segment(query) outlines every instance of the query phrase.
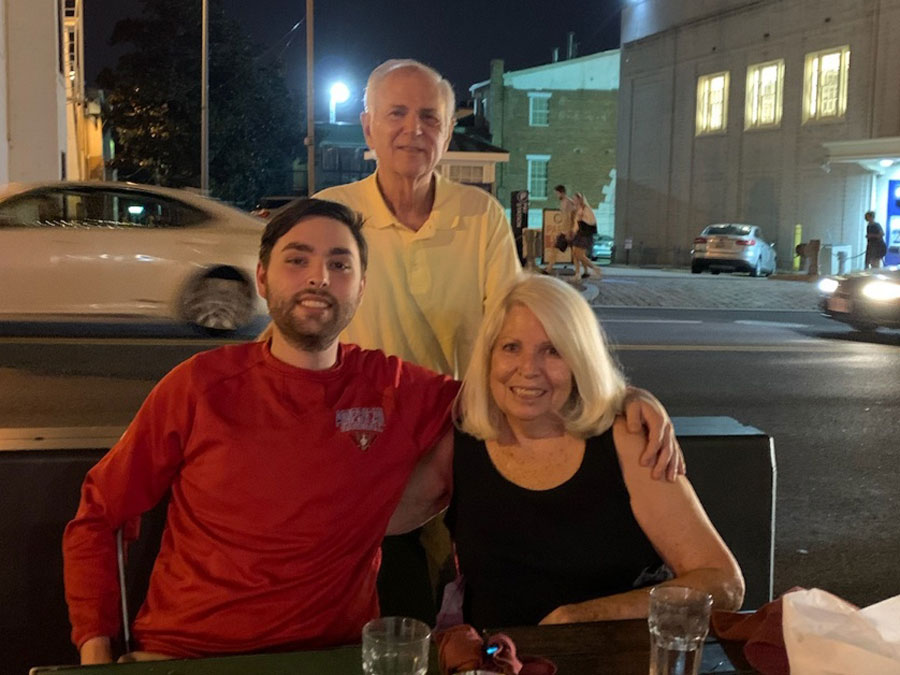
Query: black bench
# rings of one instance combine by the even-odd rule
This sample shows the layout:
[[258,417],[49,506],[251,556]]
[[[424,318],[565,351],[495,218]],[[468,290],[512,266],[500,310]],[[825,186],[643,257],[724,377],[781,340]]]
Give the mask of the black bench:
[[776,461],[773,438],[757,429],[743,425],[729,417],[675,417],[673,423],[687,462],[687,475],[711,520],[734,554],[742,569],[746,585],[744,609],[756,609],[772,599],[773,587],[775,532]]

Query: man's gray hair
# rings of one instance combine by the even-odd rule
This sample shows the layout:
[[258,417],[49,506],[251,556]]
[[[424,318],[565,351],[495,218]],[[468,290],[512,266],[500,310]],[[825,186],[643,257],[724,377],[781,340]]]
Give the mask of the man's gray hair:
[[416,69],[432,79],[438,87],[446,108],[446,119],[449,123],[453,119],[455,112],[455,95],[452,85],[436,70],[414,59],[390,59],[375,68],[371,73],[368,79],[364,95],[364,107],[367,112],[371,110],[378,88],[384,79],[392,72],[403,69]]

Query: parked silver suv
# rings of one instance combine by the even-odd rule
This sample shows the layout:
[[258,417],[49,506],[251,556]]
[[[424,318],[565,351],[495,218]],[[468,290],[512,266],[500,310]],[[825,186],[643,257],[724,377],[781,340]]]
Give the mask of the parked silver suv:
[[708,225],[694,241],[691,270],[696,275],[708,269],[713,275],[722,272],[747,272],[752,276],[768,276],[776,270],[776,256],[773,245],[764,239],[759,227],[747,224],[724,223]]

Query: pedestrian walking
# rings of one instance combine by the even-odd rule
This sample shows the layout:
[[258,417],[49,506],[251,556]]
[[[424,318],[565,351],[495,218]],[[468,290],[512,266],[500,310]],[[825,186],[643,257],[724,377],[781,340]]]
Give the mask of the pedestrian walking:
[[880,223],[874,220],[875,215],[874,211],[867,211],[864,216],[866,223],[866,242],[867,240],[865,259],[865,265],[866,269],[873,268],[881,268],[887,251],[884,231]]
[[559,241],[556,248],[551,247],[545,250],[542,271],[546,274],[552,274],[554,266],[557,260],[556,250],[564,252],[566,247],[573,237],[575,228],[575,213],[576,209],[574,200],[567,195],[566,187],[561,184],[554,187],[554,192],[560,203],[560,214],[562,219],[561,234],[564,235],[564,241]]
[[597,222],[595,214],[582,193],[577,192],[574,197],[576,230],[571,242],[575,280],[582,279],[592,276],[599,278],[603,275],[599,268],[590,259],[588,253],[593,247],[594,237],[597,231]]

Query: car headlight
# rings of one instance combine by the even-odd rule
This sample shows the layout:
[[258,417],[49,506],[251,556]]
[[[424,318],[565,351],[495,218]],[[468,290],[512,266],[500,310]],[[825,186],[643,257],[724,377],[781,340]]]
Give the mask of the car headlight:
[[877,301],[888,301],[900,299],[900,284],[885,280],[873,280],[862,287],[861,294],[867,298]]
[[829,295],[835,292],[839,285],[838,281],[832,278],[825,278],[818,282],[818,287],[821,292]]

